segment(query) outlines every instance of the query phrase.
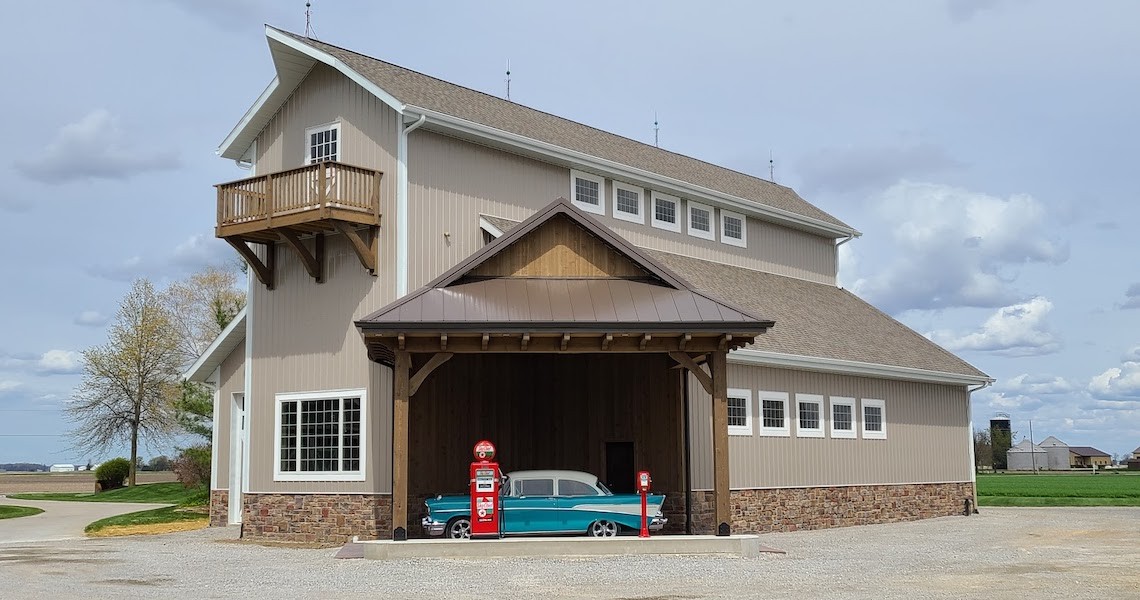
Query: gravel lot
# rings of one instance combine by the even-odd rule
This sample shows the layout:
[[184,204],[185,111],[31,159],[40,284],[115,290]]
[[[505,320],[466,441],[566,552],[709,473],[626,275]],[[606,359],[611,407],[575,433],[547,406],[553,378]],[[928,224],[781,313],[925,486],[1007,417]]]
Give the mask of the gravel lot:
[[763,543],[786,550],[787,555],[769,555],[752,560],[698,557],[635,557],[576,559],[512,559],[491,564],[478,560],[427,560],[396,562],[333,559],[336,550],[305,550],[263,547],[233,541],[235,530],[214,529],[160,536],[30,544],[0,544],[0,574],[5,598],[72,597],[214,597],[311,598],[324,597],[415,598],[604,598],[673,600],[707,598],[1012,598],[1140,598],[1140,508],[1025,509],[1021,508],[990,508],[975,516],[763,536]]

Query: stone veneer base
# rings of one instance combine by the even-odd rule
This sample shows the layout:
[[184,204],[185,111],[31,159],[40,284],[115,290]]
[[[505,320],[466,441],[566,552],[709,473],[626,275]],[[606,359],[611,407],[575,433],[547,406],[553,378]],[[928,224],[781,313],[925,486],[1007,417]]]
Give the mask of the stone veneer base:
[[209,504],[209,527],[223,527],[228,525],[229,507],[229,495],[228,490],[211,490]]
[[[731,492],[731,532],[735,534],[781,532],[895,522],[964,514],[965,499],[973,501],[974,483],[956,483],[877,485],[736,490]],[[715,533],[713,492],[693,492],[692,502],[693,534]]]
[[350,542],[355,536],[363,540],[391,538],[391,495],[344,494],[244,494],[243,499],[242,539],[252,541],[293,542],[338,545]]

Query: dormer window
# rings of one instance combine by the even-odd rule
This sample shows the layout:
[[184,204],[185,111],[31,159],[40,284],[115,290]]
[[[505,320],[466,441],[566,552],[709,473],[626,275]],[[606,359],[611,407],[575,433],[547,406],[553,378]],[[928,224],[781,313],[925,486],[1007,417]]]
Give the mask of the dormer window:
[[308,150],[306,164],[314,164],[329,161],[339,161],[340,122],[306,129],[306,135]]
[[602,215],[606,214],[603,200],[605,187],[603,178],[592,174],[571,170],[571,196],[573,204],[587,212]]
[[645,220],[643,206],[643,190],[614,180],[613,185],[613,210],[612,214],[615,218],[640,224],[644,224]]
[[688,228],[688,233],[695,237],[710,240],[716,238],[712,228],[713,218],[713,210],[710,206],[691,201],[688,201],[688,213],[689,217]]
[[726,244],[742,247],[747,247],[746,238],[746,220],[744,215],[728,211],[721,210],[721,241]]
[[667,230],[679,233],[681,229],[680,225],[679,212],[680,201],[677,197],[671,196],[657,192],[652,192],[653,208],[652,223],[653,227]]

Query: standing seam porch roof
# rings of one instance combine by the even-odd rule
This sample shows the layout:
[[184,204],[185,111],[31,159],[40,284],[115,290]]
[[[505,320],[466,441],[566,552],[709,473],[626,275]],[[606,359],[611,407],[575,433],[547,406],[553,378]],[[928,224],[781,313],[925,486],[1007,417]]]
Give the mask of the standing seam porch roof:
[[442,80],[334,45],[271,27],[276,32],[334,57],[400,102],[414,109],[421,108],[660,175],[805,217],[812,218],[857,234],[849,225],[806,201],[789,187],[611,133],[488,94]]

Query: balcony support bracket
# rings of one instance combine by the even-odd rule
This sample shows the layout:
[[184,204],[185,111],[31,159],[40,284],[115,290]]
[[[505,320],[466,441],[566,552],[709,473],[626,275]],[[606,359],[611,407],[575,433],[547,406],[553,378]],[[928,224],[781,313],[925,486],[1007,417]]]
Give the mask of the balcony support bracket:
[[378,227],[372,226],[367,228],[367,241],[360,231],[346,223],[338,221],[332,222],[337,230],[347,238],[351,244],[361,263],[372,275],[376,275],[378,255]]
[[225,239],[252,268],[257,278],[270,290],[274,289],[275,248],[275,244],[271,243],[262,244],[266,250],[266,259],[263,263],[243,239],[235,237],[226,237]]
[[314,252],[310,251],[294,232],[287,229],[282,229],[277,232],[296,252],[307,271],[317,283],[324,283],[323,269],[324,261],[324,235],[318,232],[314,237]]

